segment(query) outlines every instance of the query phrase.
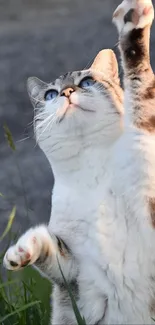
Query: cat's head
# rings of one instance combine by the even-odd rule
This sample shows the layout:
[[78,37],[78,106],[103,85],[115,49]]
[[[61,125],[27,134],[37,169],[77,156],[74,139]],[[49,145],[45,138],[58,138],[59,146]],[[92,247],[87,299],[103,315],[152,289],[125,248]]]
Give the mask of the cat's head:
[[35,109],[34,125],[35,127],[36,140],[49,159],[53,158],[62,159],[64,155],[68,155],[77,148],[84,146],[103,144],[118,137],[122,130],[123,100],[123,92],[120,86],[117,61],[113,51],[109,50],[103,50],[98,54],[90,68],[86,70],[70,72],[58,78],[52,82],[46,83],[34,77],[28,79],[28,92]]

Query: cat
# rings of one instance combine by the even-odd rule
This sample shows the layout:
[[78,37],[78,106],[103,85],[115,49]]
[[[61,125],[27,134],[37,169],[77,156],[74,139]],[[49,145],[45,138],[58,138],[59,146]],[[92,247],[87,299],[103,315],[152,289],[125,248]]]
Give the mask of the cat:
[[[123,131],[123,93],[118,74],[118,66],[116,58],[112,50],[102,50],[96,57],[90,69],[77,72],[68,73],[49,85],[36,78],[29,78],[28,83],[28,92],[35,108],[35,130],[37,142],[47,157],[52,167],[55,178],[51,219],[48,228],[45,224],[29,230],[18,240],[17,244],[9,248],[4,258],[4,264],[8,269],[17,270],[32,263],[55,284],[53,298],[52,324],[72,324],[76,323],[69,296],[64,286],[57,259],[58,259],[66,279],[69,283],[76,299],[80,304],[79,291],[79,284],[80,280],[79,263],[82,259],[82,267],[89,269],[88,276],[91,271],[95,277],[87,289],[88,301],[88,306],[84,316],[87,322],[93,324],[99,319],[103,317],[104,311],[105,296],[95,291],[97,277],[100,277],[101,270],[100,265],[94,266],[100,257],[96,243],[96,231],[99,226],[98,214],[102,214],[102,195],[104,184],[104,177],[109,154],[115,141],[119,138]],[[90,307],[94,313],[93,318],[88,317]],[[83,311],[79,303],[79,308]]]

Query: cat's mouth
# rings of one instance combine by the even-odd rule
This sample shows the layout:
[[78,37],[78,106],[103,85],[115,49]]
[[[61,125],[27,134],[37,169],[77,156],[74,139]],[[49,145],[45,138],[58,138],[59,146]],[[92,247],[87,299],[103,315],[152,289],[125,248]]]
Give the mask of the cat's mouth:
[[83,107],[78,104],[79,105],[72,103],[69,99],[67,103],[66,102],[62,109],[62,113],[60,117],[59,115],[59,119],[58,122],[61,123],[65,118],[67,114],[71,114],[72,111],[78,110],[82,110],[83,112],[94,113],[95,113],[95,110],[89,109]]

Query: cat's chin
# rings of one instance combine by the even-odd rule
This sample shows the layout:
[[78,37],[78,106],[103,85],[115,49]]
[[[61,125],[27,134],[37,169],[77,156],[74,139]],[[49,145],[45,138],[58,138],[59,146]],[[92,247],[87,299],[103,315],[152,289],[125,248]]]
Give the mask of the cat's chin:
[[96,111],[92,109],[85,108],[82,106],[72,103],[70,103],[68,107],[68,109],[76,110],[79,109],[85,112],[90,112],[94,113]]
[[67,111],[70,110],[75,110],[79,108],[79,106],[77,104],[69,103]]
[[60,123],[69,115],[76,111],[79,107],[77,105],[70,103],[68,103],[67,106],[63,107],[62,111],[60,111],[61,115],[60,117],[59,115],[59,123]]
[[60,118],[60,122],[63,121],[66,116],[76,112],[78,110],[80,110],[87,113],[88,112],[93,113],[96,111],[89,109],[87,109],[79,105],[72,103],[68,103],[67,108],[66,106],[65,110]]

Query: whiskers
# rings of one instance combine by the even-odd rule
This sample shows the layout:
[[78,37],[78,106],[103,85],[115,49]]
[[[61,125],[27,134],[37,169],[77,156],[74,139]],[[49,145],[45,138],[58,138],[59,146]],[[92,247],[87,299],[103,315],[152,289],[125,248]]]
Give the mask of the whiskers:
[[119,46],[119,42],[120,41],[116,42],[112,49],[114,50]]
[[[35,124],[40,121],[42,122],[39,124],[38,124],[41,128],[42,124],[43,122],[44,124],[45,119],[46,121],[47,115],[45,112],[40,112],[42,113],[36,114],[34,117],[34,121],[33,119],[34,124]],[[50,116],[47,117],[50,118],[51,114]]]
[[33,101],[35,104],[35,110],[39,110],[38,109],[37,105],[40,104],[42,105],[40,106],[44,106],[45,104],[45,102],[43,98],[42,100],[38,98],[36,99],[35,97],[31,96],[32,103]]
[[26,137],[25,137],[16,141],[18,143],[23,142],[31,138],[32,137],[28,136]]
[[[53,113],[49,115],[49,116],[42,120],[41,121],[35,128],[35,132],[36,134],[39,129],[43,129],[42,130],[38,137],[37,138],[37,143],[40,140],[47,130],[50,132],[52,128],[54,123],[56,123],[56,122],[58,118],[56,113]],[[38,122],[38,119],[40,119],[44,117],[45,117],[45,113],[40,113],[37,117],[36,115],[36,119],[34,119],[34,124],[35,124],[37,120]]]

